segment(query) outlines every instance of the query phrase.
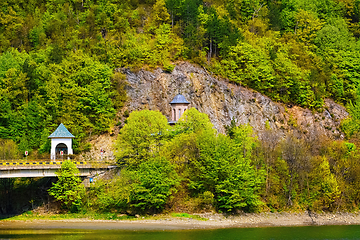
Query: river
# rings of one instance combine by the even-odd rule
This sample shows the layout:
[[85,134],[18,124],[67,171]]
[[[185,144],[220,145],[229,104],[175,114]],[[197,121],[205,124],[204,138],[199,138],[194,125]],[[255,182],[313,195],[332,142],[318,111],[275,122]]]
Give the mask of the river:
[[136,240],[213,240],[219,240],[223,239],[229,240],[233,239],[260,240],[260,239],[269,240],[316,240],[355,239],[360,239],[360,225],[342,225],[340,226],[314,226],[292,227],[278,227],[256,228],[228,228],[222,229],[190,230],[168,230],[164,231],[134,230],[110,230],[68,229],[14,229],[8,230],[4,229],[0,229],[0,239],[12,239],[47,240],[51,239],[62,240],[80,240],[84,239],[89,240],[101,239]]

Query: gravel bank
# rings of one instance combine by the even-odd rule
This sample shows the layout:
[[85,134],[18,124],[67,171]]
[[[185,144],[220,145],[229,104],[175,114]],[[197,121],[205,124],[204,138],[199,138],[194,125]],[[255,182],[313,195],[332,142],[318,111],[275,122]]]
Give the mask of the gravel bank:
[[328,213],[324,214],[310,213],[272,213],[246,214],[234,216],[226,216],[219,214],[198,214],[209,219],[208,221],[201,221],[189,218],[178,218],[166,217],[155,220],[142,219],[132,220],[95,220],[81,219],[59,220],[29,220],[25,221],[13,220],[6,220],[0,221],[0,230],[21,229],[74,229],[97,230],[172,230],[195,229],[233,228],[268,227],[295,226],[324,225],[360,225],[360,213]]

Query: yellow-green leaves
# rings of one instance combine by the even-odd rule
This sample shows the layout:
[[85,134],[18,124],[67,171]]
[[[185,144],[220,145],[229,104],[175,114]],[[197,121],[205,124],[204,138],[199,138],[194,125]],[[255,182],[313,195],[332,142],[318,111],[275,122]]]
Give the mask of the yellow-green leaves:
[[49,189],[49,195],[53,196],[56,200],[61,202],[66,210],[70,210],[72,212],[78,212],[80,209],[82,204],[81,201],[85,190],[83,185],[81,185],[81,178],[77,175],[79,175],[79,171],[74,163],[69,160],[67,160],[62,163],[61,168],[57,173],[58,179],[56,183]]
[[[19,155],[18,147],[14,141],[9,139],[0,139],[0,159],[3,160],[11,160],[18,159]],[[1,130],[1,125],[0,127],[0,132]]]
[[332,205],[339,197],[341,192],[339,186],[338,182],[334,174],[330,171],[330,167],[328,159],[324,157],[325,158],[319,157],[314,157],[311,162],[312,166],[312,170],[310,174],[309,173],[311,191],[312,192],[308,194],[312,197],[309,200],[310,204],[314,210],[330,209]]
[[170,17],[170,16],[165,5],[165,0],[157,0],[153,7],[152,18],[153,23],[154,21],[155,26],[158,26],[169,21]]
[[116,144],[117,150],[116,154],[119,163],[123,163],[132,166],[138,166],[141,162],[146,161],[151,157],[157,156],[169,134],[168,129],[169,127],[166,118],[160,112],[147,110],[139,111],[132,112],[127,120],[127,122],[120,132]]
[[216,131],[213,127],[213,126],[208,117],[205,113],[201,113],[197,110],[195,108],[191,108],[184,112],[184,113],[179,120],[176,125],[176,129],[177,128],[181,131],[188,132],[192,132],[197,133],[205,131],[208,132],[213,133]]
[[296,24],[295,30],[295,34],[296,34],[298,39],[306,45],[310,47],[314,44],[314,41],[317,36],[318,31],[322,28],[323,24],[323,22],[311,13],[301,9],[295,16]]
[[245,85],[249,86],[263,92],[272,87],[274,83],[274,76],[272,67],[266,54],[263,49],[259,49],[247,43],[241,42],[236,46],[232,47],[227,59],[221,60],[224,68],[224,73],[229,76],[232,81]]

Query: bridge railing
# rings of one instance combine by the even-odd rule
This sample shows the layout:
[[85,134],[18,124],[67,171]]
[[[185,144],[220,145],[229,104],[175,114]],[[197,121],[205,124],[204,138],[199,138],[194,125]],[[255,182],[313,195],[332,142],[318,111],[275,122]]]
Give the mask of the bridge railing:
[[[0,167],[3,166],[24,166],[45,165],[60,165],[66,160],[62,160],[56,159],[58,160],[44,159],[34,159],[28,160],[24,159],[18,160],[20,159],[13,159],[11,160],[0,160]],[[116,162],[112,161],[107,161],[91,160],[87,161],[71,160],[73,162],[77,165],[90,165],[93,167],[100,167],[106,165],[116,165]]]

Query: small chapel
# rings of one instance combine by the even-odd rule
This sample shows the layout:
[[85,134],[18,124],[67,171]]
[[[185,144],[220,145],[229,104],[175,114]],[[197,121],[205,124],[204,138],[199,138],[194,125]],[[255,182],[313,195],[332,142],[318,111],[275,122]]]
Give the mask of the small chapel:
[[169,123],[170,125],[174,125],[180,118],[183,113],[188,109],[190,103],[188,102],[182,94],[179,94],[174,97],[174,98],[170,103],[172,109],[171,120]]
[[61,123],[58,127],[48,138],[51,139],[51,159],[54,160],[63,156],[64,155],[69,155],[73,154],[72,143],[72,139],[76,137],[75,136],[71,134],[65,126]]

